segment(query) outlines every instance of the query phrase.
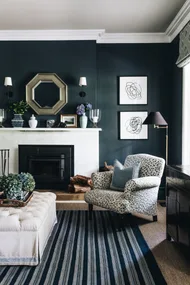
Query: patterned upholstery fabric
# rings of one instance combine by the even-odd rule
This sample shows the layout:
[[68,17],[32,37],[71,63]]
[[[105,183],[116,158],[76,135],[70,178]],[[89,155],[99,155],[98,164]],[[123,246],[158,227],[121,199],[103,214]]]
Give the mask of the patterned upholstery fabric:
[[134,155],[130,155],[126,158],[125,162],[125,166],[128,167],[137,162],[141,162],[140,174],[140,178],[131,179],[126,183],[124,192],[109,190],[110,185],[113,172],[112,171],[93,173],[92,176],[93,185],[93,189],[85,194],[85,201],[90,204],[96,205],[122,214],[127,213],[131,213],[136,212],[153,216],[157,214],[157,199],[161,178],[162,177],[165,163],[164,159],[150,155],[146,154],[138,154]]
[[135,155],[131,155],[127,156],[127,157],[124,164],[125,167],[128,167],[132,165],[137,162],[141,162],[140,174],[139,175],[140,177],[151,176],[157,176],[161,178],[163,174],[165,162],[163,158],[158,157],[146,154],[137,154]]

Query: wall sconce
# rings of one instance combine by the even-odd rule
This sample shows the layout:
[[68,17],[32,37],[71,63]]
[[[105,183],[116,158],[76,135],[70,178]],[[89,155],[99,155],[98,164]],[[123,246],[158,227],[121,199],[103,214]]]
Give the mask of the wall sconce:
[[4,82],[4,86],[6,86],[7,90],[6,94],[8,97],[12,97],[13,96],[12,87],[12,78],[10,77],[5,77]]
[[[87,82],[86,77],[80,77],[79,82],[79,86],[84,87],[82,86],[87,86]],[[86,95],[87,94],[83,91],[80,91],[79,96],[81,97],[85,97]]]

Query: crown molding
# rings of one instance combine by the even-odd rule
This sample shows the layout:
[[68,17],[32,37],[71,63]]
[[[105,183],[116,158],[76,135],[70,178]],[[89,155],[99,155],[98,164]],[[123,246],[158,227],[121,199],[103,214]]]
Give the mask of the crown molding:
[[97,40],[98,45],[99,44],[110,43],[169,43],[169,37],[164,33],[103,33],[101,34],[100,34]]
[[183,28],[190,20],[190,0],[187,0],[182,7],[178,13],[168,27],[165,32],[165,34],[169,37],[169,41],[172,42],[174,38],[178,35]]
[[165,32],[161,33],[106,33],[104,29],[92,30],[88,29],[80,30],[0,30],[0,41],[60,41],[83,40],[95,40],[98,44],[115,43],[170,43],[190,20],[190,0],[187,0],[182,7],[178,13],[168,27]]
[[0,30],[0,41],[59,41],[66,40],[64,41],[75,40],[97,40],[100,35],[106,31],[104,29],[96,30],[89,30],[85,29],[87,30]]

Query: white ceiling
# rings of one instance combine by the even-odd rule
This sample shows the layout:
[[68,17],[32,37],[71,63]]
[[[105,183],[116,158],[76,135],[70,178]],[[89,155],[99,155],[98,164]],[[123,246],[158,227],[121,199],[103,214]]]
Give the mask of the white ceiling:
[[0,11],[0,30],[31,30],[44,29],[48,30],[55,29],[104,29],[108,33],[151,33],[164,32],[185,2],[185,0],[1,0]]

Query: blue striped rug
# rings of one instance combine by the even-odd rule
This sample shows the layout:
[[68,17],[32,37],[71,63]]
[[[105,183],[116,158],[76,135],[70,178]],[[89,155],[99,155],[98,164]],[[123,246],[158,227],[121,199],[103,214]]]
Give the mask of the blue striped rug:
[[166,284],[153,256],[137,226],[127,226],[118,232],[117,227],[117,222],[116,215],[108,211],[94,211],[92,221],[88,220],[88,211],[58,211],[58,224],[56,225],[45,249],[41,263],[37,267],[17,266],[0,266],[0,285],[85,285],[124,285],[128,284],[135,285],[141,285],[145,284],[150,285],[157,284],[162,285]]

